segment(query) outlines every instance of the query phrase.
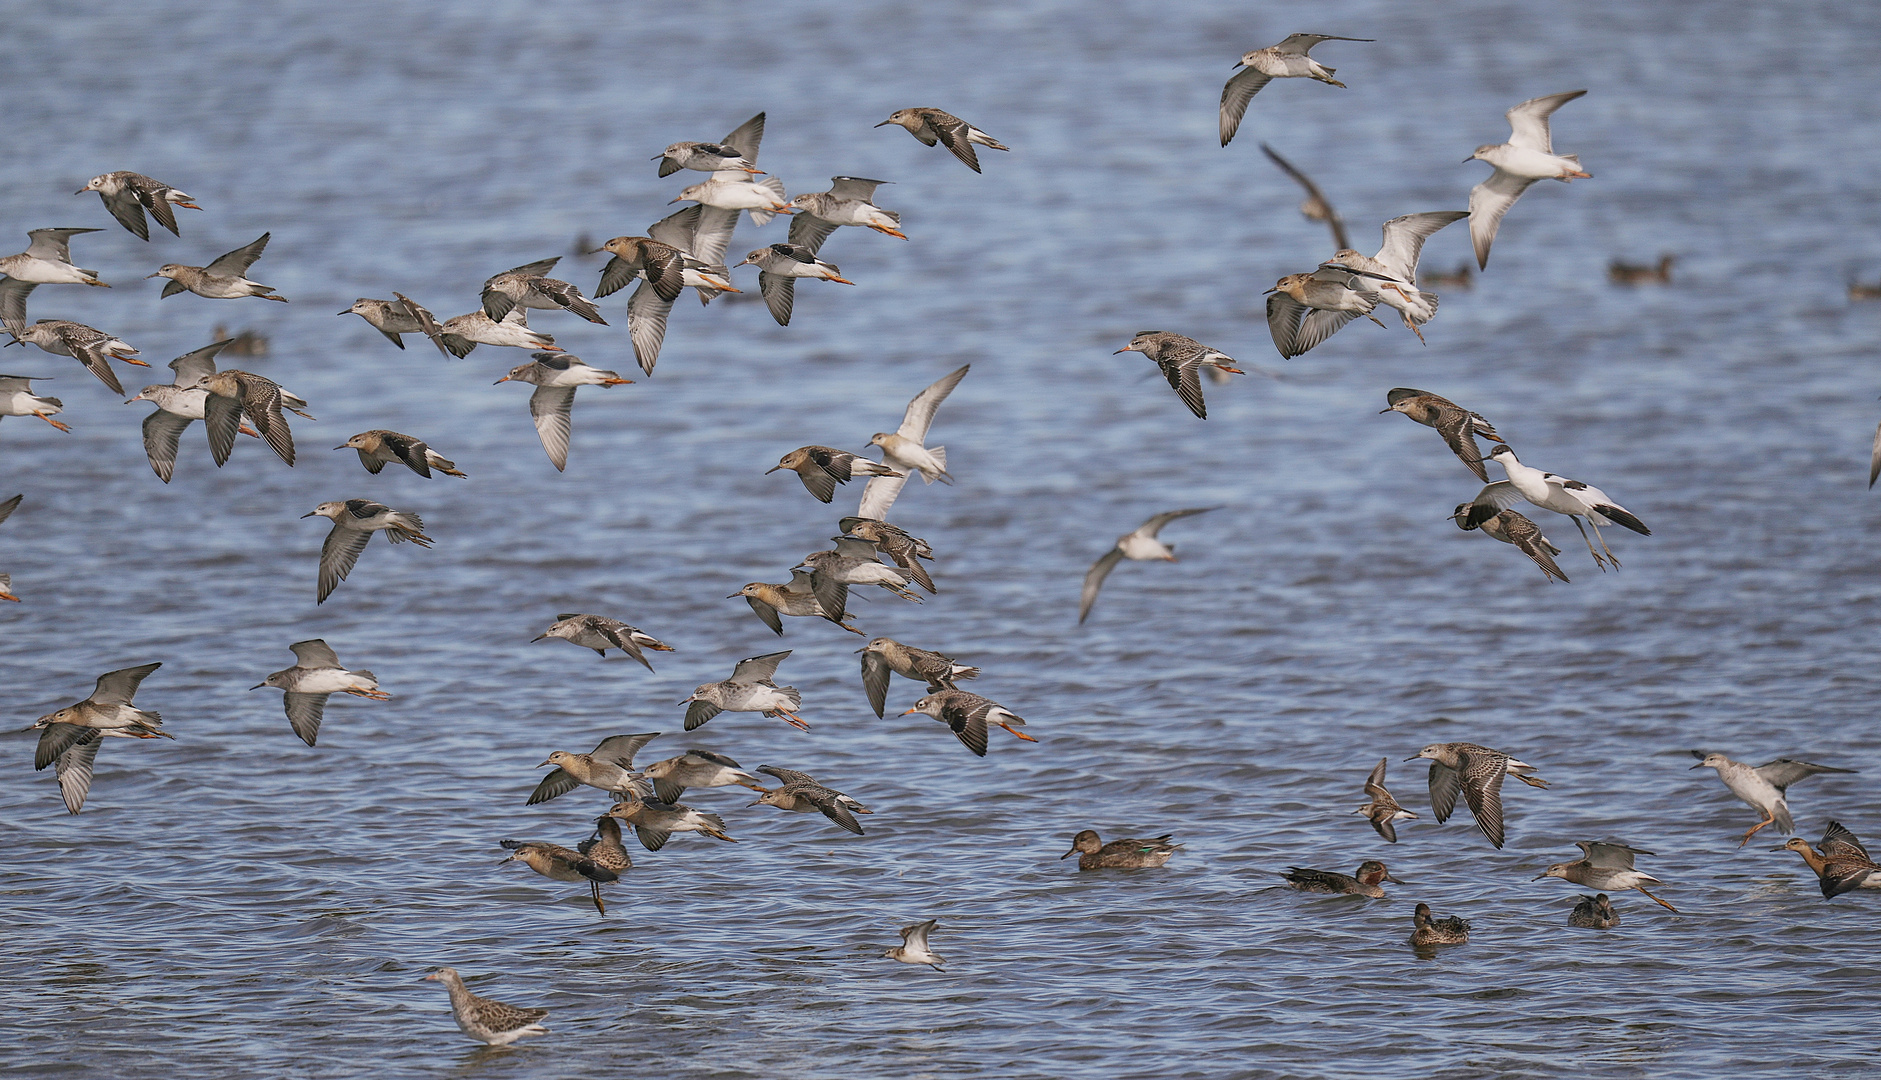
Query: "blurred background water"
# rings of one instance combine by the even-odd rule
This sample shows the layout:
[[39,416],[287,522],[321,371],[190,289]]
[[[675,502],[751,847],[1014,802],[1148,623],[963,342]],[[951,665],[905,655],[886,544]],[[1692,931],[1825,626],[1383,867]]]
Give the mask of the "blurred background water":
[[[1666,1076],[1871,1074],[1881,941],[1871,896],[1826,901],[1778,835],[1734,846],[1753,818],[1686,751],[1797,757],[1864,771],[1798,787],[1797,827],[1813,841],[1832,817],[1875,840],[1877,575],[1865,478],[1881,306],[1844,300],[1847,277],[1881,278],[1876,10],[1852,4],[1579,4],[791,3],[383,5],[11,5],[3,22],[9,151],[0,161],[8,229],[93,224],[73,252],[116,288],[41,287],[31,311],[106,327],[161,367],[224,325],[269,336],[270,356],[239,361],[310,399],[292,471],[250,440],[218,471],[193,427],[169,487],[145,465],[138,420],[71,361],[27,349],[0,368],[55,377],[71,436],[26,417],[0,426],[0,494],[28,497],[0,532],[0,564],[25,602],[0,614],[9,727],[82,697],[100,671],[161,659],[137,704],[163,713],[176,742],[107,744],[84,815],[67,817],[24,735],[7,741],[0,1070],[26,1076],[558,1077],[634,1067],[667,1076]],[[485,276],[549,254],[588,293],[602,260],[574,252],[655,221],[690,173],[660,181],[649,157],[677,139],[716,139],[759,109],[770,119],[760,164],[800,193],[836,174],[882,177],[911,241],[846,228],[823,251],[858,287],[802,283],[788,329],[747,296],[677,305],[656,377],[579,396],[567,472],[546,463],[518,386],[490,384],[526,354],[488,347],[449,363],[419,339],[402,354],[341,308],[398,289],[445,317],[472,310]],[[780,643],[730,593],[822,548],[861,485],[823,508],[769,464],[805,442],[862,450],[920,388],[964,362],[974,367],[934,424],[958,485],[909,488],[893,517],[938,550],[931,601],[856,603],[858,625],[984,667],[975,688],[1030,719],[1035,746],[997,732],[983,761],[926,718],[870,715],[847,633],[795,619]],[[1585,86],[1554,127],[1595,179],[1537,186],[1511,212],[1475,289],[1446,291],[1428,344],[1360,321],[1301,359],[1279,361],[1264,329],[1262,289],[1329,251],[1260,141],[1314,174],[1366,247],[1385,217],[1462,205],[1516,100]],[[524,808],[546,752],[658,729],[643,763],[695,746],[811,772],[873,806],[865,838],[707,790],[687,801],[726,816],[737,845],[686,836],[637,860],[600,918],[583,890],[496,865],[504,836],[576,842],[606,804],[595,792]],[[1608,530],[1625,570],[1596,572],[1568,522],[1537,511],[1574,583],[1550,586],[1520,554],[1444,520],[1479,487],[1430,431],[1376,412],[1392,386],[1425,387],[1487,414],[1529,463],[1601,485],[1654,528],[1650,538]],[[1538,765],[1552,789],[1507,791],[1510,843],[1496,852],[1461,818],[1432,823],[1415,750],[1437,739],[1488,742]],[[1529,879],[1594,836],[1632,841],[1682,916],[1623,893],[1615,932],[1569,931],[1574,889]],[[334,701],[316,750],[290,736],[275,691],[245,692],[315,635],[379,676],[392,702]],[[320,500],[367,496],[423,514],[435,550],[372,544],[332,601],[313,606]],[[811,732],[736,713],[685,737],[676,701],[741,658],[783,647]],[[1230,148],[1215,145],[1215,101],[1236,57],[1299,30],[1378,39],[1319,46],[1350,90],[1286,79],[1263,90]],[[1109,355],[1143,328],[1175,329],[1283,375],[1209,387],[1210,420],[1194,420],[1140,357]],[[503,1052],[465,1043],[424,972],[451,963],[483,994],[552,1009],[552,1034]],[[143,244],[73,189],[119,167],[177,184],[206,208]],[[157,300],[160,262],[202,263],[272,230],[254,274],[293,302]],[[1074,624],[1080,575],[1117,535],[1166,508],[1222,506],[1168,528],[1183,561],[1121,566],[1084,627]],[[532,638],[566,610],[616,615],[677,646],[646,669]],[[377,426],[421,435],[472,479],[369,476],[334,445]],[[982,154],[984,176],[876,121],[917,103],[952,110],[1015,148]],[[1163,872],[1079,874],[1057,857],[1080,828],[1185,842]],[[1376,856],[1409,882],[1382,903],[1271,890],[1290,864],[1348,870]],[[588,362],[635,376],[622,295],[603,303],[613,327],[537,312],[532,323]],[[1378,756],[1416,820],[1388,847],[1350,813]],[[1404,944],[1416,900],[1474,921],[1472,943],[1425,960]],[[880,960],[901,925],[933,916],[946,975]],[[1611,286],[1606,263],[1678,256],[1670,286]],[[1427,245],[1427,270],[1469,258],[1462,225]],[[785,233],[740,223],[732,258]]]

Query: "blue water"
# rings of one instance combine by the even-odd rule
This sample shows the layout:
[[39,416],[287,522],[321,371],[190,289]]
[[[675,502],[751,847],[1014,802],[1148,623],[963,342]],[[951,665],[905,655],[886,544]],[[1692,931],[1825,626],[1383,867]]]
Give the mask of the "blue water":
[[[26,417],[0,424],[0,495],[27,494],[0,532],[0,564],[24,602],[0,614],[0,676],[11,727],[82,697],[100,671],[161,659],[136,702],[163,713],[175,742],[109,742],[82,817],[66,816],[25,735],[7,742],[0,815],[13,834],[0,965],[0,1070],[28,1077],[557,1077],[635,1071],[690,1077],[1750,1076],[1871,1074],[1881,971],[1873,894],[1828,901],[1772,829],[1736,848],[1755,815],[1691,762],[1691,748],[1860,768],[1794,790],[1797,828],[1813,842],[1831,818],[1876,841],[1875,499],[1865,489],[1881,305],[1845,301],[1846,277],[1881,278],[1876,12],[1852,5],[1196,4],[487,4],[450,10],[335,3],[13,6],[7,10],[5,228],[98,225],[73,251],[115,288],[41,287],[31,313],[106,327],[161,367],[224,325],[270,336],[270,356],[239,361],[309,399],[293,470],[248,439],[219,471],[192,427],[168,487],[151,475],[129,410],[69,360],[26,349],[0,368],[55,377],[71,436]],[[750,295],[676,306],[656,376],[639,377],[625,333],[625,293],[602,303],[613,327],[540,312],[531,324],[635,385],[579,392],[567,472],[549,467],[515,384],[490,385],[526,353],[489,347],[451,362],[417,339],[402,354],[341,308],[403,291],[444,317],[472,310],[485,276],[546,255],[589,292],[602,261],[574,250],[645,228],[682,185],[646,160],[673,140],[717,138],[760,108],[770,116],[760,164],[802,192],[837,174],[879,177],[911,240],[843,229],[823,251],[857,287],[801,283],[788,329]],[[1028,718],[1037,746],[995,732],[984,761],[908,707],[919,687],[897,680],[887,721],[869,713],[846,632],[794,619],[780,643],[730,593],[824,547],[859,486],[823,508],[770,464],[805,442],[862,450],[920,388],[964,362],[974,366],[933,427],[958,484],[908,489],[893,517],[935,546],[938,597],[856,603],[858,625],[984,667],[975,688]],[[1586,86],[1554,126],[1595,179],[1533,188],[1511,212],[1474,290],[1446,290],[1428,344],[1360,322],[1292,362],[1272,351],[1260,291],[1329,250],[1261,140],[1315,175],[1365,245],[1387,216],[1461,206],[1486,167],[1457,164],[1521,99]],[[737,845],[687,835],[637,861],[600,918],[584,890],[498,864],[506,836],[575,843],[606,804],[584,793],[524,808],[546,752],[659,729],[643,763],[695,746],[812,773],[872,806],[863,838],[717,790],[686,800],[725,816]],[[1443,519],[1479,487],[1430,431],[1376,411],[1398,385],[1433,389],[1487,415],[1529,463],[1598,484],[1653,527],[1651,538],[1607,530],[1624,570],[1598,573],[1567,520],[1536,512],[1574,582],[1551,585],[1519,554]],[[1435,825],[1412,752],[1436,739],[1487,742],[1537,765],[1554,787],[1506,791],[1510,842],[1496,852],[1460,817]],[[1614,932],[1568,930],[1575,889],[1533,876],[1605,836],[1634,842],[1680,916],[1627,892]],[[1215,145],[1215,101],[1237,55],[1303,29],[1379,40],[1316,48],[1350,90],[1290,79],[1264,89],[1231,147]],[[246,692],[316,635],[396,696],[332,702],[317,749],[292,738],[273,690]],[[423,515],[434,550],[374,542],[329,603],[313,605],[321,500],[368,496]],[[683,736],[678,700],[743,657],[782,648],[812,731],[737,713]],[[1210,420],[1197,422],[1124,342],[1140,328],[1176,329],[1282,375],[1209,387]],[[553,1034],[493,1052],[463,1040],[426,971],[449,963],[497,999],[550,1008]],[[156,175],[202,203],[146,245],[72,190],[116,167]],[[293,302],[157,300],[159,263],[202,263],[271,230],[253,274]],[[1168,528],[1182,561],[1119,567],[1085,627],[1075,625],[1079,578],[1114,537],[1162,509],[1218,506]],[[675,645],[647,670],[533,638],[561,611],[614,614]],[[981,152],[984,176],[876,121],[917,103],[957,112],[1015,149]],[[1080,828],[1184,842],[1164,871],[1080,874],[1056,858]],[[363,473],[344,438],[379,426],[422,436],[472,479]],[[1271,890],[1290,864],[1348,870],[1374,857],[1409,882],[1381,902]],[[1351,812],[1379,756],[1416,820],[1386,846]],[[1416,901],[1473,920],[1473,941],[1425,960],[1404,944]],[[900,926],[933,916],[946,974],[879,959]],[[1671,286],[1610,286],[1605,265],[1679,257]],[[1469,258],[1461,225],[1431,240],[1427,269]],[[738,229],[732,256],[783,237],[782,222]]]

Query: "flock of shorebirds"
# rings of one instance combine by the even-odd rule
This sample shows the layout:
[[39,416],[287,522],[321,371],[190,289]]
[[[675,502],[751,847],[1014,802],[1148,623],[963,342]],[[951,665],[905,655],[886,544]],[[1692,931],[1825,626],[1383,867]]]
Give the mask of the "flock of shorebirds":
[[[551,258],[490,276],[474,311],[442,320],[401,292],[348,307],[403,350],[403,334],[420,334],[455,359],[482,345],[530,349],[534,356],[499,380],[532,384],[529,411],[551,464],[566,467],[576,389],[631,381],[555,349],[553,336],[527,325],[529,311],[562,312],[605,326],[597,301],[634,284],[627,308],[628,338],[642,372],[653,374],[674,304],[688,288],[705,304],[736,288],[725,256],[741,213],[758,225],[789,214],[789,240],[753,249],[737,266],[756,266],[760,293],[777,323],[789,324],[798,279],[851,284],[820,252],[843,225],[905,239],[899,215],[872,202],[883,181],[838,175],[829,191],[786,198],[783,182],[756,167],[765,118],[761,112],[717,142],[676,142],[656,156],[662,178],[686,169],[711,175],[673,199],[693,203],[634,236],[613,237],[598,249],[611,255],[591,296],[551,274]],[[1413,213],[1385,222],[1383,247],[1369,258],[1349,247],[1344,224],[1312,180],[1267,146],[1267,155],[1308,191],[1302,212],[1331,226],[1337,251],[1312,271],[1284,276],[1268,294],[1268,329],[1282,358],[1303,354],[1353,320],[1387,305],[1420,340],[1439,303],[1417,271],[1423,242],[1449,224],[1467,217],[1479,271],[1507,211],[1534,181],[1588,178],[1577,157],[1553,151],[1549,117],[1585,90],[1525,100],[1508,111],[1511,137],[1470,154],[1494,169],[1469,195],[1469,210]],[[680,803],[688,789],[746,788],[758,794],[752,805],[817,814],[859,836],[868,807],[806,772],[767,764],[749,773],[728,755],[696,747],[639,768],[634,759],[658,732],[607,736],[588,752],[553,751],[527,804],[543,803],[588,787],[609,796],[590,837],[577,845],[503,839],[509,857],[550,880],[586,885],[597,912],[607,914],[602,888],[632,868],[624,828],[650,853],[684,831],[734,843],[722,816]],[[786,617],[820,619],[849,631],[849,589],[875,586],[910,603],[938,590],[927,568],[935,549],[887,520],[908,478],[951,483],[945,448],[926,444],[939,407],[970,370],[961,366],[915,395],[898,428],[869,439],[880,461],[817,443],[789,451],[771,471],[794,471],[810,496],[827,505],[839,486],[866,477],[856,514],[839,519],[834,549],[808,554],[783,583],[753,582],[734,592],[780,637]],[[1573,519],[1598,567],[1620,566],[1599,530],[1609,524],[1650,536],[1644,522],[1598,488],[1523,464],[1486,418],[1434,393],[1400,387],[1386,393],[1387,408],[1435,430],[1485,488],[1451,514],[1456,524],[1519,548],[1552,580],[1567,581],[1556,548],[1516,506],[1525,504]],[[129,400],[154,404],[142,427],[150,467],[168,484],[190,423],[202,419],[214,465],[226,465],[243,433],[263,441],[290,467],[296,458],[287,412],[311,419],[306,401],[264,375],[216,365],[226,339],[172,360],[173,381],[144,387]],[[107,284],[71,261],[70,242],[90,228],[33,229],[28,250],[0,260],[0,321],[15,340],[80,362],[115,394],[124,394],[111,362],[149,366],[112,333],[62,319],[25,320],[28,296],[41,284]],[[924,714],[944,724],[972,754],[985,757],[992,727],[1031,743],[1024,719],[992,699],[958,687],[981,672],[945,654],[877,636],[860,648],[862,689],[874,714],[884,717],[894,675],[925,688],[903,715]],[[88,698],[39,718],[35,769],[53,768],[68,812],[81,811],[104,738],[168,738],[160,715],[132,704],[141,683],[162,665],[150,663],[102,674]],[[1498,849],[1506,839],[1500,788],[1507,777],[1546,788],[1535,767],[1490,746],[1435,743],[1408,760],[1428,760],[1431,815],[1447,821],[1461,796],[1478,829]],[[421,516],[363,497],[322,502],[307,514],[332,521],[319,559],[316,604],[329,600],[377,531],[393,544],[431,545]],[[323,639],[292,643],[295,663],[254,686],[280,689],[292,733],[313,747],[331,694],[388,699],[371,671],[347,669]],[[702,684],[682,703],[688,733],[725,711],[758,713],[808,730],[797,689],[774,682],[789,650],[739,660],[726,680]],[[1569,914],[1570,925],[1609,928],[1620,920],[1607,893],[1636,890],[1670,910],[1634,857],[1653,854],[1616,841],[1580,841],[1581,859],[1549,866],[1542,874],[1593,890]],[[1343,87],[1310,53],[1320,42],[1365,40],[1299,33],[1244,56],[1221,94],[1220,139],[1227,146],[1255,95],[1273,79],[1304,78]],[[1120,350],[1149,357],[1194,416],[1207,419],[1201,382],[1244,372],[1228,354],[1175,332],[1141,331]],[[1786,789],[1810,775],[1851,771],[1782,758],[1754,768],[1714,752],[1700,760],[1762,817],[1743,842],[1767,826],[1792,833]],[[180,237],[174,208],[202,209],[186,193],[139,173],[106,172],[85,185],[124,228],[149,241],[148,217]],[[202,266],[165,264],[163,294],[287,301],[247,276],[270,239],[267,234]],[[543,1031],[545,1013],[476,996],[448,966],[427,977],[445,985],[463,1031],[494,1046]],[[1881,870],[1850,831],[1831,821],[1820,845],[1789,839],[1829,896],[1881,885]],[[653,670],[647,654],[672,649],[650,633],[606,615],[563,613],[537,637],[623,655]],[[1161,512],[1119,539],[1086,573],[1077,621],[1086,621],[1107,578],[1122,561],[1174,561],[1163,527],[1213,507]],[[345,440],[369,474],[400,465],[422,476],[466,476],[421,437],[375,428]],[[979,172],[978,148],[1009,149],[970,123],[935,108],[905,108],[886,119]],[[1181,848],[1168,837],[1111,839],[1084,829],[1065,854],[1083,870],[1160,868]],[[1286,888],[1378,898],[1395,879],[1382,861],[1369,860],[1352,875],[1296,866],[1283,876]],[[61,400],[33,393],[34,376],[0,376],[0,416],[34,416],[63,431]],[[1383,758],[1363,784],[1368,800],[1358,809],[1385,842],[1397,843],[1396,822],[1416,818],[1387,791]],[[1420,946],[1466,942],[1469,923],[1416,905],[1411,943]],[[940,968],[931,919],[905,927],[887,958]],[[1669,280],[1671,257],[1655,268],[1615,266],[1615,281]],[[9,577],[0,573],[0,598],[15,601]],[[0,522],[22,503],[18,495],[0,505]],[[1500,465],[1507,478],[1491,483],[1486,464]],[[1445,280],[1467,287],[1469,267]]]

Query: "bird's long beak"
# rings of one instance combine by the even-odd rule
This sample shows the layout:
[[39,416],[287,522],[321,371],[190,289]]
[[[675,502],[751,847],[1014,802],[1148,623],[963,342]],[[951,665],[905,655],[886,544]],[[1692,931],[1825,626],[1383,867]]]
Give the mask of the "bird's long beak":
[[1530,880],[1535,881],[1539,881],[1544,879],[1550,876],[1545,872]]
[[550,635],[545,633],[535,638],[531,639],[531,643],[542,640]]
[[249,690],[259,689],[264,687],[267,685],[265,682],[262,684],[258,684],[255,686],[249,688]]
[[683,196],[673,198],[668,204],[669,205],[683,200]]
[[891,120],[886,120],[872,126],[878,128],[884,126],[894,122]]
[[506,375],[502,378],[495,381],[492,385],[499,384],[503,382],[510,381],[511,377]]
[[897,715],[905,716],[916,712],[917,710],[911,708],[908,710],[906,710],[902,713]]
[[146,276],[146,280],[150,278],[161,276],[160,273],[153,273]]
[[346,445],[342,445],[334,448],[334,450],[344,449],[351,448]]
[[677,703],[679,705],[683,705],[687,704],[691,702],[696,699],[690,697]]
[[1405,762],[1409,762],[1418,760],[1422,755],[1416,755],[1402,760]]
[[742,593],[736,593],[730,594],[725,598],[729,599],[732,598],[736,598],[742,595]]
[[337,313],[337,315],[344,316],[353,313],[350,308]]
[[1475,156],[1471,155],[1470,157],[1463,159],[1461,163],[1468,163],[1473,160],[1475,160]]
[[752,807],[763,804],[763,800],[759,799],[747,804],[747,808]]
[[300,516],[303,519],[307,517],[316,516],[318,511],[314,511]]
[[591,250],[585,253],[589,254],[594,254],[601,253],[608,250],[604,247]]
[[766,470],[765,474],[767,475],[780,469],[785,468],[786,467],[780,464],[780,465],[767,470]]
[[1114,351],[1112,355],[1117,355],[1134,350],[1133,346],[1126,345],[1124,348]]
[[546,760],[543,762],[538,764],[537,768],[543,767],[552,764],[552,762]]
[[1395,410],[1389,407],[1388,407],[1385,409],[1379,410],[1379,414],[1389,413]]
[[74,192],[75,195],[81,195],[87,192],[90,188],[82,188]]
[[1706,767],[1703,763],[1691,766],[1689,771],[1698,769]]
[[431,973],[423,977],[423,981],[437,981],[439,976],[435,973]]
[[1264,295],[1271,294],[1279,291],[1278,285],[1276,287],[1266,290],[1261,294]]
[[1074,848],[1059,857],[1062,860],[1078,853],[1078,849]]
[[1388,873],[1386,873],[1381,880],[1401,885],[1408,884],[1401,879],[1395,877]]

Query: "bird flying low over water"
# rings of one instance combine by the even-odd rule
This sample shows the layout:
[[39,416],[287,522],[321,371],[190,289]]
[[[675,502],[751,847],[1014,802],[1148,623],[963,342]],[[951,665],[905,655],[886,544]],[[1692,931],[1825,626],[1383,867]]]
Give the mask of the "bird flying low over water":
[[288,302],[287,298],[272,294],[274,288],[249,280],[246,276],[248,270],[263,252],[270,240],[272,233],[265,233],[249,244],[220,256],[203,268],[177,264],[166,264],[146,278],[162,277],[170,279],[162,289],[160,299],[186,291],[208,298],[224,298],[231,299],[252,296],[279,302]]
[[1399,412],[1420,424],[1435,429],[1454,453],[1480,480],[1487,482],[1489,478],[1475,439],[1480,437],[1499,443],[1504,442],[1490,423],[1479,414],[1462,408],[1449,400],[1430,392],[1408,388],[1395,388],[1387,392],[1388,406],[1379,413]]
[[269,674],[262,683],[250,688],[274,687],[284,690],[284,709],[294,733],[309,746],[314,746],[330,694],[341,692],[377,700],[389,700],[391,695],[380,690],[377,678],[369,670],[349,671],[342,667],[335,652],[324,640],[316,638],[292,644],[290,648],[297,658],[293,667]]
[[301,518],[320,516],[331,519],[333,525],[323,545],[320,559],[317,602],[321,604],[348,575],[375,531],[384,531],[390,543],[397,544],[408,540],[422,547],[430,547],[434,540],[423,534],[423,521],[417,514],[395,510],[383,504],[367,499],[349,499],[342,501],[323,502]]
[[1128,559],[1135,561],[1176,561],[1172,546],[1158,540],[1159,531],[1172,520],[1208,512],[1218,507],[1207,507],[1171,511],[1156,515],[1131,532],[1119,537],[1114,547],[1095,562],[1085,576],[1081,592],[1079,624],[1087,617],[1105,580],[1121,560]]
[[1369,42],[1373,40],[1316,34],[1294,34],[1275,45],[1247,52],[1235,66],[1239,69],[1223,87],[1219,111],[1219,132],[1221,145],[1225,147],[1233,138],[1252,98],[1273,79],[1304,77],[1342,88],[1346,85],[1334,78],[1336,69],[1322,65],[1309,55],[1311,49],[1320,43],[1331,40]]
[[1243,375],[1243,370],[1233,366],[1234,359],[1223,352],[1176,333],[1160,331],[1140,331],[1127,344],[1112,355],[1133,351],[1141,353],[1157,365],[1172,389],[1176,391],[1183,402],[1197,418],[1206,419],[1206,407],[1200,384],[1200,372],[1204,369]]
[[1505,115],[1513,128],[1509,143],[1480,145],[1466,161],[1482,160],[1495,167],[1490,177],[1472,189],[1469,202],[1471,237],[1480,268],[1485,268],[1500,222],[1514,202],[1538,179],[1555,179],[1566,183],[1577,178],[1591,178],[1581,167],[1578,155],[1556,155],[1552,148],[1549,116],[1563,105],[1588,93],[1585,89],[1526,100],[1511,108]]
[[875,433],[869,442],[882,450],[884,464],[903,475],[897,476],[876,475],[865,487],[856,517],[885,521],[888,511],[899,495],[909,474],[918,473],[927,485],[939,480],[952,484],[952,478],[946,468],[946,451],[944,447],[926,448],[925,441],[936,411],[970,370],[970,365],[964,365],[922,390],[910,403],[899,428],[893,433]]
[[565,470],[572,430],[572,408],[577,388],[584,385],[612,386],[630,384],[634,381],[622,378],[616,372],[592,367],[573,355],[556,352],[538,352],[533,354],[533,362],[515,367],[497,383],[516,381],[532,384],[536,387],[529,401],[529,409],[540,440],[549,458],[558,471]]
[[981,170],[974,147],[978,145],[1003,151],[1011,149],[971,124],[937,108],[927,107],[912,107],[895,111],[888,119],[872,126],[877,128],[893,124],[902,127],[927,146],[944,145],[963,163],[978,174]]
[[147,176],[126,170],[119,170],[96,176],[74,194],[81,195],[87,192],[97,192],[106,208],[124,228],[145,241],[149,241],[148,226],[144,216],[146,210],[174,235],[180,235],[172,207],[179,206],[202,210],[188,194]]

